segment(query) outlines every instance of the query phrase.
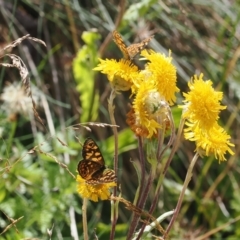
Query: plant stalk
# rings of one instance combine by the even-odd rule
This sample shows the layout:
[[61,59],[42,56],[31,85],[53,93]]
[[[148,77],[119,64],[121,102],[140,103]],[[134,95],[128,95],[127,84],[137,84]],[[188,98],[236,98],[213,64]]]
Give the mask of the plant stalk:
[[196,162],[199,156],[198,153],[196,153],[191,162],[188,169],[186,176],[181,193],[180,194],[174,213],[169,224],[163,237],[163,239],[166,239],[177,217],[181,207],[185,192],[190,181],[192,176],[192,172]]
[[[118,166],[118,133],[117,128],[118,127],[114,126],[111,128],[113,129],[114,139],[114,168],[115,174],[117,174]],[[109,113],[110,121],[112,125],[116,125],[115,117],[114,116],[114,110],[115,106],[114,106],[113,102],[116,96],[116,93],[114,89],[112,89],[108,102],[108,109]],[[110,240],[114,240],[116,225],[118,217],[118,213],[117,209],[118,205],[114,200],[113,202],[112,212],[111,216],[113,217],[111,218],[112,226],[110,236]],[[113,196],[116,196],[117,194],[117,187],[115,186],[113,190]]]
[[84,240],[88,240],[89,239],[88,234],[87,218],[87,204],[88,200],[87,198],[83,198],[82,213],[83,226],[83,230]]

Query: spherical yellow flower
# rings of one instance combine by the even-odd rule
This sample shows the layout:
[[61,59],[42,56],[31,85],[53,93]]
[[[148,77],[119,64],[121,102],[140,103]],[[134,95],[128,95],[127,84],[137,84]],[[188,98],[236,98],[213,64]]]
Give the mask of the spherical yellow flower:
[[145,71],[147,71],[152,74],[148,74],[149,78],[155,83],[157,91],[164,97],[167,102],[171,105],[176,101],[176,98],[175,93],[180,91],[179,90],[176,85],[176,67],[171,63],[172,59],[170,55],[167,57],[163,54],[157,53],[152,50],[144,50],[141,52],[141,56],[144,56],[149,62],[147,63],[145,67]]
[[109,187],[110,188],[116,186],[116,184],[115,182],[105,183],[93,185],[87,184],[86,181],[80,176],[78,174],[76,180],[78,184],[77,187],[78,194],[79,193],[83,198],[87,198],[95,202],[97,202],[99,198],[101,200],[105,200],[109,199],[110,195]]
[[137,74],[133,80],[133,84],[131,88],[132,95],[136,94],[140,86],[143,82],[147,82],[149,84],[153,85],[155,84],[151,77],[152,75],[152,73],[147,70],[141,70],[140,72],[139,70],[138,76]]
[[164,99],[159,92],[158,92],[153,83],[143,82],[140,86],[133,102],[133,107],[135,115],[135,125],[148,131],[148,135],[147,138],[151,138],[153,135],[157,133],[157,129],[161,127],[166,117],[167,111],[166,109],[168,105]]
[[126,91],[130,89],[133,83],[133,79],[134,79],[138,76],[139,72],[137,66],[134,65],[131,61],[122,59],[119,62],[113,59],[109,60],[104,60],[100,59],[99,58],[100,62],[97,67],[92,70],[97,70],[107,75],[108,79],[115,90],[120,91]]
[[204,155],[208,156],[212,154],[220,161],[226,160],[225,155],[227,152],[232,155],[235,153],[229,148],[234,146],[234,144],[230,143],[230,137],[225,131],[225,130],[218,125],[217,121],[219,118],[219,114],[221,110],[227,107],[219,104],[222,99],[223,93],[221,92],[217,92],[213,89],[211,80],[203,81],[203,74],[200,74],[199,78],[195,75],[189,84],[190,92],[188,93],[184,93],[185,101],[184,99],[185,105],[179,106],[184,109],[183,116],[186,120],[186,124],[187,128],[184,129],[184,134],[186,139],[196,142],[196,149],[200,155]]
[[197,149],[196,149],[199,153],[201,155],[205,155],[207,156],[214,155],[217,160],[218,158],[220,162],[226,160],[225,156],[224,156],[227,152],[232,155],[235,153],[229,148],[235,146],[229,141],[231,137],[227,134],[225,130],[216,123],[215,123],[213,127],[209,129],[205,129],[201,128],[200,127],[193,124],[188,128],[188,131],[191,129],[193,130],[191,132],[186,132],[184,136],[188,139],[196,142]]
[[220,105],[220,101],[222,100],[223,94],[222,92],[216,92],[212,86],[212,81],[209,80],[205,81],[203,79],[203,74],[200,74],[199,78],[195,75],[193,79],[189,83],[190,92],[183,94],[185,98],[184,103],[185,101],[185,106],[180,106],[185,109],[183,117],[195,123],[199,124],[199,127],[207,128],[211,128],[215,123],[218,120],[220,111],[227,107]]

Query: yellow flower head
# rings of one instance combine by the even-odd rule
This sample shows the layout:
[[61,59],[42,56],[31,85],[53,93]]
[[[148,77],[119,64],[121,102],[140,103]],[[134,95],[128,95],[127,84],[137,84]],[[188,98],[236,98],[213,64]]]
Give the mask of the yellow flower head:
[[78,174],[76,180],[78,184],[77,187],[78,194],[79,193],[83,198],[87,198],[95,202],[97,202],[99,198],[101,200],[105,200],[109,199],[110,195],[109,187],[110,188],[116,186],[116,183],[114,182],[100,184],[92,185],[86,183],[86,181],[80,176]]
[[218,158],[220,162],[221,161],[227,160],[226,159],[224,155],[228,152],[232,155],[235,153],[229,148],[235,146],[229,141],[231,137],[227,134],[225,130],[216,123],[215,123],[213,127],[207,130],[199,127],[200,126],[190,126],[190,127],[187,131],[191,129],[195,130],[190,132],[185,132],[185,138],[196,142],[197,149],[196,149],[199,153],[200,155],[204,155],[208,156],[213,154],[217,160]]
[[219,112],[227,107],[220,105],[220,101],[222,100],[223,94],[222,92],[217,92],[213,89],[212,85],[212,81],[209,80],[205,81],[203,79],[203,74],[200,74],[199,78],[195,75],[193,79],[188,83],[191,92],[183,94],[185,98],[184,103],[185,101],[185,106],[180,106],[185,109],[183,117],[195,123],[199,124],[199,127],[207,128],[211,128],[219,118]]
[[157,129],[161,127],[161,122],[162,124],[166,117],[166,110],[167,104],[166,102],[159,92],[155,88],[153,83],[143,82],[140,86],[133,102],[134,117],[135,121],[134,125],[138,128],[142,129],[146,129],[143,132],[145,136],[146,130],[148,133],[147,138],[151,138],[153,135],[157,133]]
[[164,97],[167,102],[171,105],[176,101],[176,98],[175,93],[180,91],[179,90],[176,85],[176,70],[175,66],[171,63],[172,57],[171,59],[170,52],[168,57],[167,57],[163,54],[157,53],[152,50],[144,50],[141,52],[141,56],[143,56],[149,61],[146,65],[145,67],[145,71],[149,72],[148,76],[149,74],[150,81],[154,82],[155,85],[158,92]]
[[136,135],[137,136],[147,137],[149,133],[147,129],[144,127],[140,125],[137,125],[136,122],[136,116],[133,108],[132,107],[128,113],[127,112],[127,117],[126,121],[128,125],[129,125],[131,129]]
[[130,61],[122,59],[118,62],[114,59],[110,60],[104,60],[100,59],[99,58],[100,62],[97,67],[92,70],[97,70],[102,72],[102,73],[107,75],[108,79],[113,87],[116,89],[114,90],[126,91],[130,89],[133,83],[133,79],[135,79],[138,75],[138,68]]
[[200,74],[199,79],[196,75],[191,80],[189,84],[190,92],[188,93],[184,93],[185,101],[184,99],[185,105],[179,106],[184,109],[183,116],[187,121],[186,124],[187,128],[185,130],[185,138],[191,141],[196,141],[196,149],[200,155],[204,155],[208,156],[212,154],[220,161],[226,160],[224,155],[228,152],[233,155],[234,154],[230,147],[235,146],[229,141],[230,137],[218,124],[217,121],[219,118],[219,114],[221,110],[227,107],[220,105],[220,101],[222,100],[223,94],[222,92],[217,92],[213,89],[211,80],[203,81],[203,74]]

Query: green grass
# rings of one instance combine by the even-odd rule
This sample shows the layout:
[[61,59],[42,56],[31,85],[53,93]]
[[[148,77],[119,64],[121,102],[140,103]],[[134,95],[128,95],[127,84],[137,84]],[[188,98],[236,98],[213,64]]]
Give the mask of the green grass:
[[[170,48],[178,76],[177,86],[181,89],[177,103],[181,105],[182,93],[188,91],[187,83],[194,74],[203,72],[206,79],[212,79],[215,89],[224,93],[223,104],[228,107],[221,115],[220,123],[230,134],[235,145],[235,156],[228,156],[227,161],[220,164],[212,157],[199,159],[194,169],[193,175],[178,218],[172,230],[172,239],[196,239],[209,231],[217,229],[208,239],[240,239],[240,221],[229,222],[240,217],[239,171],[240,108],[239,43],[238,31],[240,12],[240,4],[236,1],[152,1],[121,1],[122,5],[112,4],[118,1],[40,1],[8,1],[0,13],[1,23],[1,49],[11,42],[28,33],[46,43],[47,47],[34,41],[26,40],[11,51],[23,60],[29,73],[33,98],[37,104],[36,109],[46,128],[34,117],[31,105],[27,105],[27,114],[17,107],[17,102],[11,106],[1,99],[0,122],[0,233],[5,230],[0,239],[50,239],[47,229],[53,228],[52,239],[72,239],[71,229],[76,228],[79,239],[83,239],[82,214],[82,198],[76,193],[76,181],[61,163],[66,165],[71,173],[75,175],[78,162],[82,159],[80,142],[89,136],[97,140],[108,167],[112,167],[114,150],[113,134],[111,127],[88,126],[91,132],[80,124],[89,121],[110,124],[108,112],[108,100],[111,89],[105,76],[91,69],[96,66],[98,57],[119,59],[122,55],[113,42],[110,35],[115,26],[122,35],[126,43],[138,42],[148,36],[155,35],[149,46],[155,50],[167,54]],[[116,120],[119,127],[119,174],[123,197],[132,203],[137,187],[137,175],[131,161],[138,161],[137,143],[126,123],[126,115],[128,111],[129,95],[126,93],[116,96],[115,105]],[[157,208],[153,215],[156,219],[160,215],[175,208],[183,181],[195,148],[193,143],[182,140],[180,147],[171,164],[159,196]],[[94,228],[99,239],[108,239],[111,228],[110,219],[110,203],[106,201],[96,203],[88,202],[88,226],[90,239],[94,239]],[[0,92],[2,97],[5,86],[22,81],[17,69],[0,66]],[[121,202],[119,208],[119,215],[115,239],[125,239],[131,213]],[[148,210],[154,195],[154,189],[149,194],[145,209]],[[176,125],[179,121],[180,115],[178,109],[174,113]],[[1,62],[10,62],[9,58],[3,57],[6,52],[1,52]],[[11,225],[11,218],[16,220],[22,217],[15,225]],[[161,223],[166,228],[170,218]],[[10,93],[9,104],[15,98]],[[78,129],[71,127],[78,124]],[[40,146],[33,151],[34,146]],[[65,144],[61,144],[57,137]]]

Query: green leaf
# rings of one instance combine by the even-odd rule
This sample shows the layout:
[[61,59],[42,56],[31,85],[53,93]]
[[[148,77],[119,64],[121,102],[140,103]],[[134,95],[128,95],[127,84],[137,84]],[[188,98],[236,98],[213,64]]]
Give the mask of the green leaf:
[[[127,128],[118,133],[118,146],[119,154],[130,151],[130,150],[138,148],[137,147],[137,142],[135,137],[132,131],[128,128]],[[105,142],[105,144],[104,144],[108,151],[109,152],[114,152],[114,136],[110,136]]]
[[82,38],[86,44],[79,50],[76,57],[73,62],[73,73],[75,80],[77,84],[77,91],[79,92],[82,109],[81,113],[80,122],[85,122],[97,120],[96,119],[98,115],[99,103],[99,92],[93,87],[95,86],[94,81],[95,73],[92,69],[96,66],[98,62],[97,47],[96,41],[100,38],[100,34],[93,32],[83,32]]

